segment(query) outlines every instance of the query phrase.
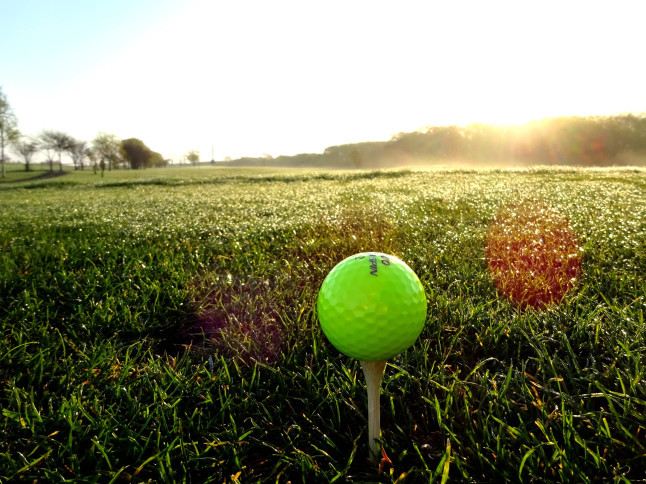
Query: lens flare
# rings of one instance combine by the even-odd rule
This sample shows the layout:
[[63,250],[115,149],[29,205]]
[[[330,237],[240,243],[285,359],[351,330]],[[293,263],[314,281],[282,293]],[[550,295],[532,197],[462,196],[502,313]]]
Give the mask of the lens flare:
[[575,285],[581,273],[581,250],[575,233],[570,226],[568,220],[545,203],[534,200],[526,200],[506,206],[496,214],[488,232],[486,252],[489,268],[498,291],[522,308],[543,308],[551,304],[558,304]]

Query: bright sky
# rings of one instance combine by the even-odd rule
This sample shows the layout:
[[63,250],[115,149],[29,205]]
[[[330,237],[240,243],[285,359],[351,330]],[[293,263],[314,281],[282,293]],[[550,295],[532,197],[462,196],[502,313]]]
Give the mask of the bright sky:
[[550,116],[646,112],[646,65],[643,59],[643,21],[646,8],[644,1],[421,1],[329,0],[322,1],[170,0],[115,0],[100,2],[81,0],[0,0],[0,84],[17,116],[22,133],[37,134],[43,129],[63,130],[80,139],[91,140],[100,131],[113,133],[122,138],[137,137],[166,157],[178,157],[191,149],[200,150],[203,160],[211,160],[211,145],[216,158],[320,152],[329,145],[385,139],[398,132],[416,130],[424,126],[472,122],[513,123]]

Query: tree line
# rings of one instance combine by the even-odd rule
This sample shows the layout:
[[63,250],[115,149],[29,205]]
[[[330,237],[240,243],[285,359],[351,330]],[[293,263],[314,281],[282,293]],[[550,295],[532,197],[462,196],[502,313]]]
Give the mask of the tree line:
[[[516,126],[498,126],[483,124],[473,124],[466,126],[430,126],[418,131],[397,133],[388,141],[364,142],[330,146],[321,153],[306,153],[290,156],[245,157],[234,160],[228,159],[217,164],[229,166],[288,166],[334,168],[381,168],[399,166],[462,163],[473,165],[526,165],[537,164],[591,166],[618,165],[646,165],[646,113],[608,116],[575,116],[548,118]],[[121,140],[112,134],[100,133],[89,143],[77,140],[61,131],[45,130],[36,138],[23,137],[18,131],[16,118],[0,86],[0,147],[2,158],[2,176],[4,176],[5,148],[10,147],[21,157],[27,171],[35,154],[41,151],[53,172],[55,162],[62,171],[62,156],[67,153],[76,170],[91,166],[95,172],[123,168],[136,169],[165,166],[170,162],[136,138]],[[191,150],[183,158],[196,166],[200,161],[199,151]]]
[[[31,171],[34,158],[37,154],[42,154],[52,173],[57,165],[59,171],[63,172],[63,156],[68,156],[75,170],[84,170],[87,166],[103,176],[106,169],[109,171],[120,168],[137,169],[168,166],[169,161],[159,153],[150,149],[144,142],[137,138],[119,139],[116,135],[101,132],[90,142],[79,140],[62,131],[52,130],[45,130],[35,137],[23,136],[18,129],[17,118],[0,86],[0,142],[1,176],[5,177],[6,152],[10,147],[24,164],[26,171]],[[194,164],[199,162],[199,152],[191,150],[184,156],[187,161]]]
[[575,116],[548,118],[516,126],[498,126],[482,124],[473,124],[466,126],[430,126],[420,131],[399,133],[387,141],[363,142],[327,147],[322,154],[307,153],[273,158],[265,156],[256,158],[247,157],[229,161],[225,164],[236,166],[305,166],[339,168],[380,168],[398,166],[461,163],[473,165],[527,165],[538,164],[584,166],[627,165],[646,165],[646,113],[609,116]]

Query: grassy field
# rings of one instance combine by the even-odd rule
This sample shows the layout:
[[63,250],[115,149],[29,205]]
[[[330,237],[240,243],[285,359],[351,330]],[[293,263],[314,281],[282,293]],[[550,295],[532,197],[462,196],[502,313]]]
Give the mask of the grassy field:
[[[388,482],[501,481],[646,482],[646,443],[646,171],[573,169],[381,171],[377,172],[188,168],[182,169],[108,172],[103,178],[90,172],[73,172],[57,178],[19,179],[0,184],[0,409],[0,482],[257,482]],[[368,250],[397,254],[417,272],[428,295],[427,321],[418,343],[386,366],[381,398],[384,457],[376,463],[368,458],[365,386],[359,363],[342,355],[324,339],[316,317],[316,295],[325,275],[345,256]],[[486,247],[494,216],[510,203],[534,201],[567,218],[581,248],[581,273],[562,303],[539,309],[522,309],[498,293],[487,264]]]

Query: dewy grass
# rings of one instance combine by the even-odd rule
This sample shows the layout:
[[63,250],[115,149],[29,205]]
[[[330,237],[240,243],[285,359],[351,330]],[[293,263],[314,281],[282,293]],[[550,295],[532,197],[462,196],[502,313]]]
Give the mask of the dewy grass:
[[[3,184],[0,193],[0,315],[0,481],[156,482],[294,482],[569,481],[573,482],[638,481],[646,474],[646,384],[644,311],[646,307],[646,200],[642,170],[573,170],[333,172],[298,170],[213,169],[172,170],[167,183],[163,171],[110,172],[102,181],[88,173],[71,173],[57,179]],[[409,264],[422,280],[429,301],[426,325],[417,344],[387,365],[381,398],[383,457],[379,463],[367,461],[365,388],[358,363],[339,354],[322,336],[315,311],[317,291],[327,272],[344,257],[367,249],[393,253]],[[528,197],[545,201],[566,220],[583,251],[578,281],[559,304],[523,309],[499,294],[488,267],[486,240],[496,213]],[[189,335],[204,316],[210,317],[216,331]]]

